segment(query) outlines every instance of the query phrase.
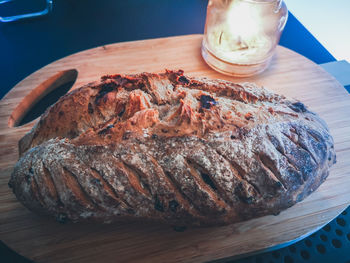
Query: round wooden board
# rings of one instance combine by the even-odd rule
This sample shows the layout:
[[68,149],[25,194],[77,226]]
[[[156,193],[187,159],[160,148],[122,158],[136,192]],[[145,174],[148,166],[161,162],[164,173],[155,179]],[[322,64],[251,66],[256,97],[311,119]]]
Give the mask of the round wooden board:
[[[261,75],[247,79],[236,79],[216,73],[204,63],[200,55],[201,35],[184,36],[114,44],[95,48],[69,56],[48,65],[29,76],[13,88],[0,102],[0,222],[0,239],[19,253],[38,262],[198,262],[221,259],[266,249],[295,240],[313,232],[337,216],[350,202],[350,98],[343,87],[331,76],[313,62],[290,50],[279,46],[269,69]],[[253,81],[276,92],[299,99],[304,102],[326,120],[334,137],[337,156],[337,163],[331,170],[330,176],[320,188],[303,201],[276,216],[267,216],[228,226],[196,229],[189,229],[183,232],[175,232],[167,226],[148,224],[127,223],[108,225],[61,224],[49,219],[42,218],[30,212],[17,201],[7,185],[11,173],[18,156],[17,144],[19,139],[31,128],[34,122],[15,128],[8,127],[8,119],[13,111],[30,92],[48,78],[63,70],[78,69],[79,75],[73,89],[91,81],[98,80],[102,75],[116,73],[161,72],[165,69],[183,69],[188,75],[231,80],[238,82]]]

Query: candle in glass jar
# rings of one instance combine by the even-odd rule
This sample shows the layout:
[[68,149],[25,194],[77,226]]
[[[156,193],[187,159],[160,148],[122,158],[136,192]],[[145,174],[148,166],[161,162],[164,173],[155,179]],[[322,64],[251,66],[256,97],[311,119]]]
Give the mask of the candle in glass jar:
[[[257,71],[256,64],[262,64],[258,71],[263,70],[272,54],[278,42],[279,38],[287,17],[287,13],[286,8],[283,8],[283,2],[276,0],[210,0],[208,6],[207,18],[202,50],[203,56],[209,65],[225,73],[235,75],[235,72],[229,72],[230,67],[225,67],[224,62],[236,65],[254,65],[250,70]],[[237,70],[236,75],[252,74],[246,66]],[[219,60],[217,63],[211,63],[213,59]]]

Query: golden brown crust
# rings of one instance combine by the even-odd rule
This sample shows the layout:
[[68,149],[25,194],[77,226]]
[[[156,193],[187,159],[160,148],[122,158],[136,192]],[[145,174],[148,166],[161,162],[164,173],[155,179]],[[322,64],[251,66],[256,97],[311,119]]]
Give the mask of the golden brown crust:
[[159,74],[115,75],[102,77],[101,81],[87,85],[66,95],[44,113],[37,125],[20,142],[20,159],[15,168],[10,183],[19,200],[32,210],[53,215],[60,220],[65,218],[75,221],[92,220],[106,222],[129,219],[150,219],[178,225],[210,225],[227,224],[271,213],[275,214],[301,200],[317,188],[326,178],[330,167],[335,161],[333,141],[324,122],[301,103],[270,92],[251,83],[237,84],[226,81],[187,77],[179,70]]

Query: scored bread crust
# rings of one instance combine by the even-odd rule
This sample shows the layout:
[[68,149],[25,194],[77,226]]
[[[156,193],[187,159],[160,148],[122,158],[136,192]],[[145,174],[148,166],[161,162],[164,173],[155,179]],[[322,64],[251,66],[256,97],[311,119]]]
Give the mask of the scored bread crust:
[[330,167],[336,162],[333,140],[324,121],[316,114],[308,110],[302,103],[271,92],[252,83],[237,84],[228,81],[189,77],[184,75],[182,70],[174,71],[167,70],[160,74],[144,73],[133,75],[109,75],[102,77],[101,81],[89,84],[67,94],[45,112],[38,123],[19,142],[20,158],[16,165],[9,183],[18,199],[28,208],[38,213],[54,216],[59,221],[70,220],[74,222],[86,221],[109,222],[128,220],[142,220],[159,221],[174,225],[222,225],[270,214],[276,214],[300,201],[316,189],[328,176]]

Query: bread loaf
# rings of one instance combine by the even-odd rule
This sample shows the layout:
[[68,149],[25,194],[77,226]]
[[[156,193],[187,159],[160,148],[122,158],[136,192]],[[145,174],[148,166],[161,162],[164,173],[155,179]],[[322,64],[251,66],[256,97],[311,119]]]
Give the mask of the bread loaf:
[[270,214],[276,214],[300,201],[316,189],[328,176],[330,167],[336,162],[333,140],[324,121],[316,114],[308,110],[301,102],[286,98],[250,83],[238,84],[222,80],[214,80],[184,76],[183,71],[168,71],[160,74],[143,73],[135,75],[104,75],[99,82],[91,83],[64,96],[44,113],[37,124],[19,143],[20,156],[9,183],[18,199],[28,208],[38,213],[52,216],[62,222],[69,220],[74,222],[89,221],[106,223],[125,220],[145,220],[158,221],[173,225],[202,226],[228,224]]

